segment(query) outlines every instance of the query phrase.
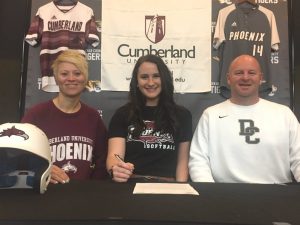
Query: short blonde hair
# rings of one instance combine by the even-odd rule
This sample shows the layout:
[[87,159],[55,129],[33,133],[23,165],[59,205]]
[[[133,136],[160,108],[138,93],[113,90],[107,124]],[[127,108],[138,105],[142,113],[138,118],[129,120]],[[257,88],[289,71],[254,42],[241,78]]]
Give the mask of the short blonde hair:
[[73,64],[78,68],[85,77],[87,82],[88,78],[88,63],[86,57],[77,50],[69,49],[64,51],[54,60],[54,61],[51,67],[53,70],[54,75],[56,76],[58,72],[58,68],[59,64],[65,62]]

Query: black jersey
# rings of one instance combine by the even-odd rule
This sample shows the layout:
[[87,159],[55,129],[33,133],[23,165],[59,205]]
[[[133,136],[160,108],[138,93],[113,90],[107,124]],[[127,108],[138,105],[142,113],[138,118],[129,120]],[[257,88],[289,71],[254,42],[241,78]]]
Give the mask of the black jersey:
[[241,4],[233,4],[224,8],[219,11],[218,18],[214,35],[214,40],[213,47],[220,50],[220,84],[221,94],[225,97],[230,98],[230,90],[227,81],[226,75],[228,71],[228,68],[232,60],[238,56],[244,54],[252,55],[258,60],[261,66],[264,78],[262,85],[260,87],[260,92],[267,92],[271,90],[272,84],[270,70],[270,64],[271,50],[278,51],[280,42],[275,19],[273,12],[266,8],[259,5],[254,6],[247,3]]

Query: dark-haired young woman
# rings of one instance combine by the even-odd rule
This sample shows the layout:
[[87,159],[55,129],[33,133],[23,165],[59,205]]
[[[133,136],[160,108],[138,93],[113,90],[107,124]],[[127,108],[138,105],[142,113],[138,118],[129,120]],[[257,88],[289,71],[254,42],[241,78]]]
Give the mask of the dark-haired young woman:
[[190,112],[185,108],[176,104],[173,97],[174,89],[172,76],[170,71],[161,58],[154,55],[147,55],[139,58],[134,68],[130,85],[129,98],[129,102],[118,109],[111,119],[109,126],[109,142],[107,162],[107,169],[114,181],[121,182],[125,182],[132,178],[141,178],[145,180],[173,181],[184,182],[188,181],[188,163],[190,142],[192,137],[192,117]]

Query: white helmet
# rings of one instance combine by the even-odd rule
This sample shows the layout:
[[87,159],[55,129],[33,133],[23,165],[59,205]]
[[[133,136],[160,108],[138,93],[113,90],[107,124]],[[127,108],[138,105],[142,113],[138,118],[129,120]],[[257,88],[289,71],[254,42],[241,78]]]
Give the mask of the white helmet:
[[41,193],[45,192],[50,180],[51,156],[48,139],[44,132],[34,125],[27,123],[6,123],[0,125],[0,188],[33,188],[37,190]]

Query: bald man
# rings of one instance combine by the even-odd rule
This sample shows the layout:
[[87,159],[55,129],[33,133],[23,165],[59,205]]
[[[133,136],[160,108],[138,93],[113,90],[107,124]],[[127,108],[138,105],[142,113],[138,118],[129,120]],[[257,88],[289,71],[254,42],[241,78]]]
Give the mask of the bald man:
[[189,170],[192,181],[198,182],[254,183],[288,183],[294,180],[300,182],[300,129],[298,120],[290,109],[286,106],[265,100],[259,97],[259,87],[263,78],[260,65],[256,59],[249,55],[241,55],[233,60],[230,65],[227,77],[227,81],[231,89],[231,98],[223,102],[208,108],[204,111],[200,119],[192,140],[190,152]]

